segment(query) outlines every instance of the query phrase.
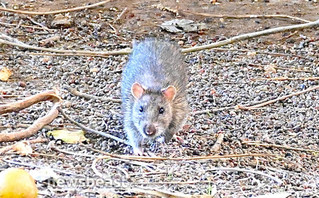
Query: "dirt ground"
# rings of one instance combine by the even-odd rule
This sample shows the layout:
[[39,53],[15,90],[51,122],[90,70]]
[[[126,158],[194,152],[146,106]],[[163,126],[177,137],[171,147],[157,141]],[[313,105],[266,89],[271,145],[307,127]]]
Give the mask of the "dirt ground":
[[[201,111],[259,103],[318,86],[319,62],[319,32],[316,28],[299,31],[280,33],[239,42],[220,48],[185,54],[185,61],[189,69],[189,80],[188,99],[191,112],[185,125],[177,134],[183,141],[175,139],[163,148],[156,147],[151,149],[158,157],[168,157],[177,159],[148,161],[118,157],[131,154],[131,148],[114,140],[90,133],[84,135],[90,140],[80,144],[71,144],[55,141],[32,144],[34,154],[25,156],[10,151],[0,156],[0,171],[10,167],[20,167],[40,173],[36,178],[40,197],[157,197],[168,197],[168,193],[182,193],[174,197],[187,197],[183,195],[213,195],[217,197],[256,197],[262,195],[268,197],[319,197],[319,122],[319,89],[298,95],[252,110],[243,111],[237,108],[227,108],[207,113],[197,113]],[[305,23],[297,19],[273,17],[267,18],[231,18],[227,16],[252,15],[288,15],[311,21],[319,20],[319,4],[315,1],[218,1],[215,5],[209,1],[174,1],[118,0],[94,8],[62,14],[70,21],[69,25],[56,27],[53,22],[56,15],[25,15],[0,11],[0,32],[30,45],[59,49],[99,51],[110,51],[131,48],[133,40],[141,40],[146,37],[155,37],[169,40],[179,44],[181,48],[204,45],[245,33],[259,31],[275,27]],[[72,87],[83,93],[101,97],[120,98],[121,71],[127,60],[128,55],[121,55],[105,57],[52,55],[8,45],[0,44],[0,69],[6,67],[14,73],[7,82],[0,81],[0,105],[19,100],[46,90],[58,89],[63,100],[63,110],[72,118],[88,127],[125,139],[120,104],[116,102],[82,98],[69,92],[66,87]],[[45,115],[53,105],[49,102],[42,102],[19,112],[2,114],[0,118],[0,133],[9,133],[18,131],[29,126],[38,118]],[[42,0],[0,1],[2,7],[41,12],[71,8],[98,2],[91,0],[48,1]],[[173,19],[188,19],[205,25],[206,29],[190,32],[169,33],[160,27],[162,23]],[[58,129],[71,129],[78,128],[60,114],[54,121],[27,140],[48,136],[46,132]],[[220,148],[213,147],[218,137],[222,137]],[[44,40],[58,35],[56,40],[43,44]],[[226,15],[222,17],[203,16],[203,14]],[[204,157],[217,155],[221,159],[208,159]],[[0,143],[1,148],[14,143]],[[97,157],[116,155],[102,160]],[[236,155],[232,157],[221,157],[227,155]],[[272,79],[282,77],[286,80]],[[168,8],[178,12],[170,12]],[[51,176],[43,178],[38,176]]]

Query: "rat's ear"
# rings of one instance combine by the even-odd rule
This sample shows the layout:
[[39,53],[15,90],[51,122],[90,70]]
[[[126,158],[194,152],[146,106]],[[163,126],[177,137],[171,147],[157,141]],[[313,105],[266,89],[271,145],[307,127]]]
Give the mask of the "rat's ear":
[[142,96],[145,92],[145,90],[139,83],[135,82],[132,86],[131,88],[131,92],[133,96],[137,99],[141,98]]
[[173,86],[172,85],[168,86],[168,87],[161,90],[165,98],[170,101],[174,100],[176,93],[176,88]]

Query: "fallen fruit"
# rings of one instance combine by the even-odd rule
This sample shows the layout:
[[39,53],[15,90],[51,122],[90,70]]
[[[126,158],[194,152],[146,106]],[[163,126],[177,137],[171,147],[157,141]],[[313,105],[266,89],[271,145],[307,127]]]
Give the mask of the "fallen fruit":
[[0,173],[0,197],[3,198],[36,198],[38,193],[38,189],[37,188],[34,180],[27,171],[24,170],[19,168],[10,168],[5,170]]

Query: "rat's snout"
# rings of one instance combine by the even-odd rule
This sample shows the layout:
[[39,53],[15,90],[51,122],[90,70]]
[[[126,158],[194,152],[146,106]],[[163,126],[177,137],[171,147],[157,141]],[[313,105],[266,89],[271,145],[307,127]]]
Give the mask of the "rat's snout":
[[156,129],[154,125],[152,124],[148,125],[145,125],[144,130],[143,128],[144,133],[148,136],[152,136],[156,134]]

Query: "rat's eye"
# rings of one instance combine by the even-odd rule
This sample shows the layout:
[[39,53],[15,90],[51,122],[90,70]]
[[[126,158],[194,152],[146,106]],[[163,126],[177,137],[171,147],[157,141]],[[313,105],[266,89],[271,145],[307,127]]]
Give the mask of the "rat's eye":
[[163,114],[165,110],[164,109],[162,106],[159,110],[159,114]]
[[143,106],[140,106],[139,109],[140,112],[143,112],[144,110]]

